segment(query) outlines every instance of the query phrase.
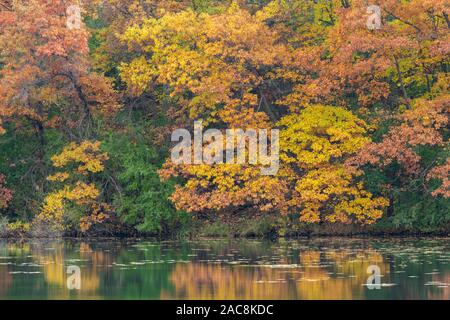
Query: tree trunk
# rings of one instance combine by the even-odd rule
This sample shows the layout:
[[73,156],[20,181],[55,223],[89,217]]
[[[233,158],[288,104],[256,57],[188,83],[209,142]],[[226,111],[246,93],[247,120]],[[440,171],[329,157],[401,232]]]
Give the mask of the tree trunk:
[[394,61],[400,84],[403,96],[406,102],[408,108],[410,108],[409,98],[406,90],[404,85],[403,78],[399,63],[396,57],[394,55]]

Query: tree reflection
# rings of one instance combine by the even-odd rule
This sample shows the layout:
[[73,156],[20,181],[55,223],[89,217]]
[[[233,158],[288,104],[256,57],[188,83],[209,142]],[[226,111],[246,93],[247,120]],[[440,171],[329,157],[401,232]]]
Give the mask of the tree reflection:
[[[105,299],[109,298],[132,299],[370,299],[449,299],[449,287],[450,277],[448,248],[445,241],[423,242],[379,241],[331,240],[266,242],[241,240],[237,241],[215,241],[207,240],[188,242],[116,241],[65,241],[14,243],[0,242],[0,299],[20,298],[37,299]],[[371,265],[377,265],[380,269],[384,286],[379,290],[369,290],[365,285],[369,275],[366,269]],[[67,266],[78,265],[81,270],[81,290],[68,290],[67,285]]]

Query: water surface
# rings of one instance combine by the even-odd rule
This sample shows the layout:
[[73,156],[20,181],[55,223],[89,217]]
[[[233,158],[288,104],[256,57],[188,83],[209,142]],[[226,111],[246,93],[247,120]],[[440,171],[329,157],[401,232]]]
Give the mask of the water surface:
[[[22,243],[9,243],[0,241],[0,299],[446,299],[450,298],[450,243],[448,238],[434,239],[400,239],[388,240],[327,238],[327,239],[280,241],[275,242],[254,240],[207,240],[180,242],[161,242],[149,240],[122,241],[118,240],[77,241],[71,240],[46,242],[34,241]],[[67,283],[69,266],[78,266],[81,273],[81,290],[68,289]],[[381,273],[381,284],[378,289],[370,289],[367,284],[369,266],[378,266]]]

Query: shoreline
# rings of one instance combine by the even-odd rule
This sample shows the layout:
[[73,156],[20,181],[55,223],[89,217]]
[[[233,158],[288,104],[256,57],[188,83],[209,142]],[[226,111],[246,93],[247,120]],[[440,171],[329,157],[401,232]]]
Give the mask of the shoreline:
[[289,225],[276,224],[270,221],[262,219],[255,219],[250,222],[239,220],[233,220],[225,222],[218,220],[195,223],[184,229],[176,229],[159,232],[144,232],[122,225],[118,228],[112,228],[107,226],[103,229],[97,229],[85,233],[75,230],[53,231],[47,228],[41,229],[16,230],[9,232],[0,232],[0,239],[88,239],[103,238],[126,239],[157,239],[162,241],[169,240],[195,240],[208,238],[213,239],[221,238],[226,239],[267,239],[272,240],[289,239],[330,238],[334,237],[345,238],[396,238],[419,237],[423,238],[442,237],[450,237],[450,224],[446,223],[439,228],[423,228],[417,227],[413,228],[395,227],[391,224],[383,223],[372,225],[336,224],[311,224]]
[[158,242],[187,241],[225,240],[243,240],[278,241],[283,240],[287,241],[298,240],[336,239],[362,239],[366,240],[371,239],[377,240],[382,239],[390,240],[395,239],[413,239],[417,240],[424,239],[450,239],[450,233],[424,234],[414,234],[394,234],[374,235],[364,234],[342,235],[304,235],[298,236],[276,237],[271,238],[265,237],[209,237],[203,236],[188,238],[190,237],[178,238],[162,238],[154,236],[84,236],[40,237],[0,237],[0,241],[25,241],[33,240],[37,241],[72,240],[76,241],[89,240],[154,240]]

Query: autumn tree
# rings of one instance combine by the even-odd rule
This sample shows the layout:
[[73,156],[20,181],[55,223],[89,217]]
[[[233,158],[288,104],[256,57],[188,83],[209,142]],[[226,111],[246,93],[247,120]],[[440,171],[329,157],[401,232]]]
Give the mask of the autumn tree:
[[427,175],[427,180],[433,180],[431,179],[439,180],[440,182],[440,186],[433,191],[432,194],[434,196],[442,196],[446,198],[450,198],[450,181],[449,177],[450,173],[450,161],[448,158],[447,160],[444,164],[437,166],[430,170],[430,171]]
[[45,199],[42,210],[37,217],[37,221],[44,221],[55,228],[61,230],[65,228],[72,222],[79,225],[81,231],[87,231],[94,223],[101,223],[108,219],[111,209],[108,204],[100,202],[100,195],[101,191],[92,181],[92,175],[103,171],[105,162],[108,158],[107,154],[101,151],[99,142],[84,141],[78,144],[76,143],[71,143],[60,153],[53,156],[52,161],[55,168],[66,168],[66,171],[60,171],[52,175],[48,176],[48,180],[61,185],[61,188],[48,194]]
[[364,189],[363,183],[357,181],[358,173],[344,167],[343,160],[354,154],[370,141],[365,135],[367,126],[364,122],[342,108],[314,105],[306,108],[298,114],[292,114],[284,117],[276,124],[281,128],[280,147],[281,168],[275,176],[262,176],[257,166],[234,164],[172,166],[169,161],[161,172],[163,178],[180,175],[187,179],[186,184],[177,188],[172,198],[178,208],[191,212],[236,207],[252,206],[260,210],[285,214],[299,214],[301,222],[317,223],[322,221],[347,223],[355,221],[362,223],[372,223],[380,218],[387,203],[385,199],[374,196]]
[[[345,110],[328,106],[312,105],[289,115],[281,116],[295,108],[283,108],[277,104],[290,91],[286,83],[298,81],[301,77],[294,74],[285,68],[295,57],[295,50],[284,42],[277,30],[270,29],[266,23],[273,8],[265,9],[252,15],[233,3],[226,11],[216,14],[197,14],[189,10],[145,21],[143,25],[130,27],[123,36],[130,49],[150,55],[141,54],[129,63],[124,63],[121,68],[121,77],[135,94],[140,95],[152,85],[167,84],[170,88],[170,95],[179,106],[175,113],[194,119],[203,119],[206,124],[225,125],[231,128],[266,128],[277,126],[282,127],[281,146],[282,167],[276,176],[261,176],[258,165],[221,164],[211,165],[173,165],[169,160],[161,172],[163,177],[180,176],[186,179],[186,184],[178,187],[172,197],[177,208],[192,212],[250,206],[265,211],[288,213],[299,213],[303,222],[331,221],[372,223],[379,218],[386,203],[384,199],[375,197],[364,189],[362,184],[356,182],[354,175],[345,168],[342,160],[357,152],[369,139],[365,137],[366,129],[364,122]],[[310,192],[312,181],[321,181],[314,192]]]
[[373,31],[366,26],[370,15],[367,11],[367,1],[352,1],[350,5],[335,10],[335,21],[327,30],[326,40],[312,46],[300,47],[295,54],[299,57],[292,62],[293,66],[302,70],[305,75],[301,82],[297,84],[293,94],[287,98],[289,102],[297,105],[303,102],[318,102],[348,104],[354,107],[367,108],[379,104],[402,104],[409,106],[410,100],[425,92],[430,92],[432,86],[441,74],[446,72],[448,63],[448,49],[445,45],[448,40],[448,25],[445,19],[448,9],[445,5],[445,1],[419,1],[401,2],[389,0],[376,2],[381,9],[381,26]]
[[[335,5],[332,13],[335,19],[325,27],[325,38],[305,46],[299,45],[295,52],[297,58],[288,63],[302,74],[289,94],[281,101],[292,109],[301,109],[305,104],[321,102],[347,106],[366,119],[372,126],[373,135],[377,141],[365,145],[353,160],[367,169],[372,166],[370,170],[364,172],[372,190],[382,193],[390,199],[389,214],[394,212],[394,204],[402,194],[414,191],[423,194],[429,194],[427,181],[441,181],[442,185],[435,190],[433,195],[445,195],[445,164],[448,158],[448,52],[448,46],[444,45],[448,40],[448,8],[443,1],[379,1],[375,4],[381,8],[380,27],[373,30],[367,27],[369,16],[366,1],[351,1],[348,6]],[[426,179],[429,169],[436,175],[437,179]],[[271,15],[278,17],[283,10],[274,10]],[[441,169],[432,169],[436,166]]]
[[287,47],[277,41],[279,35],[253,15],[234,4],[221,14],[195,13],[192,9],[173,14],[169,13],[158,19],[149,19],[143,22],[142,26],[129,27],[122,38],[129,48],[141,54],[128,63],[123,63],[120,69],[122,78],[132,92],[138,95],[155,85],[166,84],[171,88],[169,94],[180,107],[175,115],[185,115],[191,119],[201,118],[210,123],[222,122],[230,126],[251,127],[265,126],[269,117],[277,119],[277,111],[271,104],[277,91],[276,80],[277,67],[288,52]]
[[283,118],[278,124],[282,127],[280,159],[290,167],[292,184],[289,190],[293,190],[288,205],[300,213],[300,221],[309,222],[316,222],[325,221],[346,223],[350,222],[373,223],[382,216],[383,209],[387,204],[385,199],[373,196],[370,192],[366,191],[363,184],[359,181],[357,172],[347,169],[342,162],[357,152],[371,140],[366,136],[368,125],[350,112],[342,108],[318,105],[312,105],[307,107],[298,114],[294,113]]
[[[383,187],[383,192],[390,200],[390,211],[394,211],[394,194],[399,191],[403,192],[418,188],[436,197],[441,196],[448,198],[448,137],[449,111],[450,101],[447,93],[432,100],[424,99],[417,99],[412,101],[412,109],[401,114],[396,117],[397,125],[392,126],[387,134],[383,136],[380,142],[373,142],[363,147],[355,157],[349,160],[347,164],[354,167],[368,169],[379,168],[385,171],[386,176]],[[431,180],[437,180],[439,184],[434,190],[429,191],[428,184]],[[425,147],[432,148],[431,159],[426,159]]]
[[92,71],[92,66],[90,61],[88,43],[89,34],[82,19],[82,13],[75,4],[64,1],[34,0],[30,1],[9,1],[10,7],[0,9],[0,55],[1,59],[0,78],[0,132],[8,131],[9,136],[18,139],[36,140],[29,153],[11,161],[11,168],[19,163],[29,166],[17,180],[29,186],[27,204],[28,212],[35,212],[48,185],[45,178],[49,170],[47,166],[47,150],[64,141],[80,141],[98,133],[98,123],[110,119],[120,108],[118,96],[112,85],[112,81],[101,74]]
[[[217,214],[242,217],[243,212],[305,223],[347,223],[372,224],[383,216],[395,226],[416,227],[417,217],[426,219],[425,228],[448,223],[449,115],[449,7],[444,0],[380,0],[373,4],[381,11],[375,17],[376,25],[367,25],[374,17],[366,0],[263,1],[223,0],[91,0],[80,3],[44,0],[0,0],[0,171],[8,176],[8,187],[24,186],[23,190],[14,189],[14,200],[0,176],[0,209],[7,207],[14,217],[36,215],[35,223],[45,222],[60,230],[88,231],[117,214],[122,223],[141,231],[168,234],[186,218],[185,212],[211,217]],[[195,121],[201,121],[204,127],[224,134],[230,129],[280,130],[279,170],[271,176],[260,174],[266,165],[260,155],[256,162],[226,164],[221,162],[201,163],[176,163],[167,158],[170,132],[176,128],[191,129]],[[232,139],[238,144],[243,141],[243,155],[250,160],[252,149],[248,137]],[[212,140],[201,140],[203,151],[212,151]],[[269,132],[268,145],[274,146]],[[16,203],[27,203],[22,210]]]
[[12,198],[12,191],[5,187],[5,176],[1,174],[0,175],[0,209],[5,209],[8,205]]
[[82,4],[87,16],[94,22],[90,30],[97,44],[93,49],[92,53],[93,61],[95,68],[104,72],[111,74],[115,74],[120,63],[129,59],[130,55],[125,46],[118,39],[120,35],[124,33],[127,28],[133,25],[140,24],[145,20],[151,18],[159,18],[170,12],[179,12],[189,7],[198,12],[219,5],[222,1],[208,0],[149,0],[145,1],[127,0],[91,0],[82,2]]
[[18,126],[25,121],[31,124],[42,146],[45,144],[44,128],[57,128],[72,136],[81,137],[86,133],[93,116],[100,114],[110,114],[119,108],[115,93],[111,86],[111,81],[100,74],[91,72],[88,57],[88,33],[75,9],[68,11],[68,5],[62,1],[32,0],[34,1],[12,1],[10,10],[0,11],[0,25],[2,30],[0,37],[1,56],[3,66],[0,71],[0,117],[3,122],[8,121]]

